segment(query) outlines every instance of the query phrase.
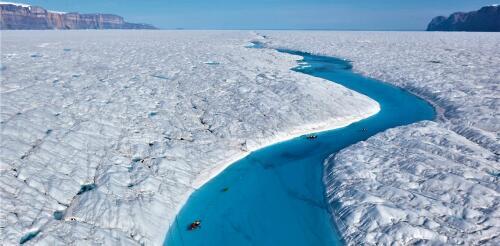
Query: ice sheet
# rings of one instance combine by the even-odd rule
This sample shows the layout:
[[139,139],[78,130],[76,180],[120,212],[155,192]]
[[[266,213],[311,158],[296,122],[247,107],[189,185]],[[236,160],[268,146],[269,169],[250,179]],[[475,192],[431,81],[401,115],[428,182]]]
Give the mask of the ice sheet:
[[416,243],[481,244],[498,245],[500,238],[500,187],[499,183],[500,121],[500,33],[436,33],[414,32],[348,32],[296,31],[292,32],[264,31],[260,41],[277,48],[285,48],[344,58],[352,61],[355,70],[368,76],[395,84],[423,97],[435,105],[440,113],[437,123],[427,122],[387,131],[348,148],[325,162],[325,183],[333,217],[349,245],[384,245],[398,242],[403,244]]
[[172,220],[191,192],[235,160],[262,146],[309,132],[339,127],[376,113],[380,107],[373,100],[327,81],[291,71],[299,57],[279,53],[273,50],[245,48],[256,35],[250,32],[198,31],[86,31],[2,31],[1,102],[0,181],[1,211],[1,241],[6,244],[15,244],[34,235],[26,244],[40,245],[101,244],[105,245],[132,244],[160,245]]

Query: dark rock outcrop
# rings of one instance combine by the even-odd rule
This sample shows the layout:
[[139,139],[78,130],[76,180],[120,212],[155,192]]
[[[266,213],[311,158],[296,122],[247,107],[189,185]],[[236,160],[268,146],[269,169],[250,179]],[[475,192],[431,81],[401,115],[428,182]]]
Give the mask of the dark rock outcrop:
[[40,30],[47,29],[156,29],[154,26],[147,24],[126,23],[121,16],[109,14],[90,14],[68,13],[52,12],[40,7],[14,4],[0,4],[0,29],[6,30],[21,29],[36,29]]
[[467,12],[469,13],[460,12],[454,13],[448,17],[440,16],[434,18],[429,24],[426,31],[467,31],[490,32],[500,32],[500,6],[498,5],[484,7],[477,11]]

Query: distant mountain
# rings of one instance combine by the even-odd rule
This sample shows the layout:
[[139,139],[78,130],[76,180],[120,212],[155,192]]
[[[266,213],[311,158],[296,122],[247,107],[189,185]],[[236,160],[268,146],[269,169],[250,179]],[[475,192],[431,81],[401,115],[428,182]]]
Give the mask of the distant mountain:
[[460,12],[454,13],[448,17],[440,16],[434,18],[429,24],[426,31],[471,31],[494,32],[500,32],[500,5],[493,5],[484,7],[477,11],[467,12],[468,13]]
[[81,14],[74,12],[69,13],[52,11],[47,10],[41,7],[18,3],[0,2],[0,29],[4,30],[23,29],[35,29],[39,30],[48,29],[157,29],[153,26],[148,24],[143,24],[129,23],[124,21],[123,17],[111,14]]

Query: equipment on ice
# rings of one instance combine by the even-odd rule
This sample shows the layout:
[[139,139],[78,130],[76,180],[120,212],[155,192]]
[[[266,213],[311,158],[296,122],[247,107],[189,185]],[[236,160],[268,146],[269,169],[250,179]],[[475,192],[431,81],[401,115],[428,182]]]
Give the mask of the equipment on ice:
[[201,226],[201,220],[196,220],[190,224],[188,228],[188,230],[192,231],[193,230],[199,229]]

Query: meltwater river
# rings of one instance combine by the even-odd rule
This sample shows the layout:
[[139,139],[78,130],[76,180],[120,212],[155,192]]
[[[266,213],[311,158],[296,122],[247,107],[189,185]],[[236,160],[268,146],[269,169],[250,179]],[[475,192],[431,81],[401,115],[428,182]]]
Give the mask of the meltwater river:
[[[352,71],[352,65],[347,61],[335,58],[288,50],[278,51],[304,57],[294,71],[326,79],[368,96],[380,104],[381,110],[378,114],[343,128],[317,133],[317,138],[313,140],[300,137],[263,148],[234,163],[191,195],[187,202],[181,210],[168,233],[164,244],[171,246],[198,245],[343,245],[342,241],[330,217],[326,201],[323,180],[323,162],[329,155],[387,129],[424,120],[431,120],[435,118],[435,110],[429,103],[398,87],[359,75]],[[201,228],[193,231],[187,230],[189,224],[197,219],[201,220]]]

